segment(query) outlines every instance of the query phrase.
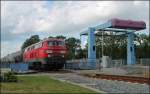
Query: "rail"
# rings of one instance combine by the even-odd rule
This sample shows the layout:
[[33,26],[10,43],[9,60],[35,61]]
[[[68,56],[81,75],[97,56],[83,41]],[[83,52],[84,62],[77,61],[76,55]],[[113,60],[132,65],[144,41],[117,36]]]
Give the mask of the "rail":
[[141,77],[131,76],[126,76],[118,75],[114,75],[100,74],[91,75],[89,74],[81,74],[88,77],[90,77],[100,79],[114,80],[122,81],[136,83],[142,83],[143,84],[144,83],[150,85],[150,78]]

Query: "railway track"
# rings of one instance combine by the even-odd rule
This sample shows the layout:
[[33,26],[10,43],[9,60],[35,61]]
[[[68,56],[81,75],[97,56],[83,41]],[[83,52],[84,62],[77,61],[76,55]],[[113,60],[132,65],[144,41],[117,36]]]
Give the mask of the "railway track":
[[78,73],[68,70],[62,70],[64,69],[57,71],[45,71],[45,73],[62,73],[60,74],[65,73],[74,73],[78,75],[86,76],[87,77],[101,79],[114,80],[128,82],[137,83],[146,84],[150,85],[150,78],[142,77],[133,76],[121,75],[112,75],[108,74],[110,75],[106,74],[91,74],[93,75],[89,74],[82,74]]
[[91,74],[81,74],[87,77],[95,78],[100,79],[114,80],[121,81],[129,82],[136,83],[142,83],[143,84],[144,83],[150,85],[150,78],[141,77],[129,76],[113,75],[101,74],[89,75]]
[[57,70],[49,70],[37,71],[40,73],[61,73],[59,74],[68,73],[74,73],[72,71],[61,69]]
[[82,74],[74,72],[73,71],[60,69],[61,70],[53,71],[55,70],[51,71],[37,71],[37,73],[58,73],[62,74],[69,73],[75,73],[75,74],[84,76],[92,78],[102,79],[113,80],[122,81],[136,83],[140,83],[144,84],[142,83],[150,85],[150,78],[140,77],[133,76],[119,75],[112,75],[108,74],[110,75],[106,74]]

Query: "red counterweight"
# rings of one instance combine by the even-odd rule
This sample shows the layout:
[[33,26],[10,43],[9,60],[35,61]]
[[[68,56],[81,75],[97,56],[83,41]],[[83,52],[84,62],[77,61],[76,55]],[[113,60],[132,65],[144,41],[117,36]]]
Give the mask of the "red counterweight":
[[127,20],[115,19],[117,18],[109,20],[110,21],[111,21],[112,26],[109,28],[116,28],[121,29],[125,29],[138,30],[145,29],[146,27],[146,26],[145,22],[141,21],[137,21]]

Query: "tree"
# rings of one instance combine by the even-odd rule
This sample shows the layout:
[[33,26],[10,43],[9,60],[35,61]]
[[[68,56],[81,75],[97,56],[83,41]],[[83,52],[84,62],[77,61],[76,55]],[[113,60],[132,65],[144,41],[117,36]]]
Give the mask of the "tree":
[[103,44],[102,41],[102,32],[99,32],[97,33],[98,37],[97,36],[95,41],[96,43],[96,56],[97,58],[102,57],[102,43],[103,45],[103,55],[109,56],[113,59],[118,59],[122,58],[126,59],[126,52],[125,54],[126,50],[126,38],[122,36],[117,36],[113,35],[116,33],[110,32],[103,32]]
[[66,39],[66,37],[62,35],[58,35],[60,36],[56,36],[56,38],[61,39]]
[[138,58],[150,58],[150,53],[149,55],[150,51],[150,36],[145,34],[136,34],[134,42],[135,41],[136,42],[135,46],[136,50],[135,48],[136,56]]
[[66,42],[67,47],[68,51],[68,54],[67,59],[75,59],[75,51],[76,49],[80,44],[81,43],[80,40],[73,37],[72,37],[70,38],[69,38],[65,40]]
[[48,38],[55,38],[53,36],[49,36]]
[[23,52],[24,48],[25,48],[31,45],[40,41],[39,36],[37,35],[33,35],[28,39],[26,39],[26,40],[22,45],[21,49]]

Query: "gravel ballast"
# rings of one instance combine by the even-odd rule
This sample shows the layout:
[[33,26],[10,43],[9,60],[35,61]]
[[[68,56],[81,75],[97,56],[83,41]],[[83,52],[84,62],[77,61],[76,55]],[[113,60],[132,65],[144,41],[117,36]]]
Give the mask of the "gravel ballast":
[[120,81],[116,81],[101,79],[90,78],[86,77],[71,73],[66,73],[64,74],[50,74],[50,75],[59,80],[69,81],[70,82],[78,84],[82,84],[83,86],[83,84],[91,88],[97,89],[97,90],[106,92],[107,93],[150,93],[150,89],[149,91],[150,85],[144,84],[133,83]]

